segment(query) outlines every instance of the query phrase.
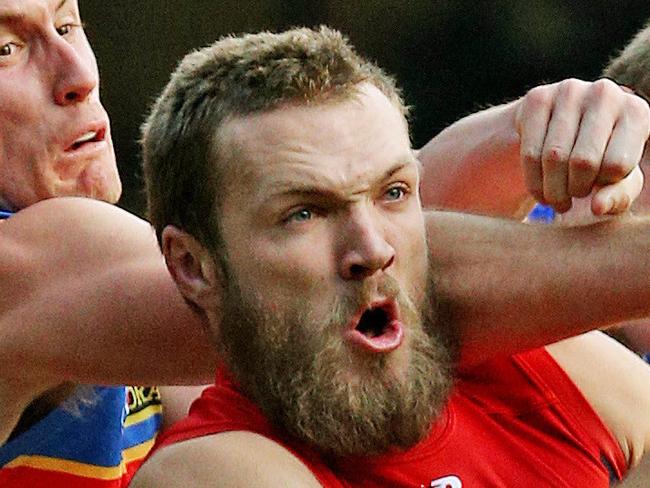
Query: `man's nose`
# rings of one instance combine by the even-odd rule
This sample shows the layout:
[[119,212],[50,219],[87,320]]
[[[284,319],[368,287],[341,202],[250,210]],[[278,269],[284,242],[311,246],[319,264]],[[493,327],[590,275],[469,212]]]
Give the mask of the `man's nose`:
[[56,58],[52,59],[52,63],[57,63],[52,67],[55,71],[54,99],[57,104],[64,106],[82,102],[86,99],[98,85],[98,73],[95,68],[94,59],[91,54],[85,56],[65,39],[61,38],[54,41],[56,48]]
[[346,218],[342,227],[343,231],[339,238],[340,242],[339,275],[346,280],[362,280],[371,276],[378,271],[385,270],[392,265],[395,257],[395,251],[391,244],[387,241],[385,233],[378,216],[373,216],[372,210],[360,209],[351,212]]

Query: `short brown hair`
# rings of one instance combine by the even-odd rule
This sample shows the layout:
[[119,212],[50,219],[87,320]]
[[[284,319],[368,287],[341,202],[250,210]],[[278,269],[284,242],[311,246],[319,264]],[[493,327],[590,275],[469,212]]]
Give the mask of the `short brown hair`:
[[626,47],[613,59],[609,63],[603,72],[603,75],[612,79],[618,83],[629,87],[639,94],[643,96],[646,100],[650,99],[650,22],[642,30],[638,32]]
[[355,94],[360,83],[369,82],[378,88],[406,115],[407,111],[395,82],[377,66],[358,55],[343,35],[322,25],[318,30],[299,28],[276,34],[267,32],[223,38],[210,46],[187,55],[180,63],[154,106],[142,129],[143,162],[148,204],[148,216],[156,230],[159,240],[164,226],[171,224],[185,230],[213,251],[220,246],[220,234],[218,225],[219,187],[222,172],[228,163],[220,148],[219,130],[229,118],[267,111],[287,102],[311,104],[333,99],[344,99]]

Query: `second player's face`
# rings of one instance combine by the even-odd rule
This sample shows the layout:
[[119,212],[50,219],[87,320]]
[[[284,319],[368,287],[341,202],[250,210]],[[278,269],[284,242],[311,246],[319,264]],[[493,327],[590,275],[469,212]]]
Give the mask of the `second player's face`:
[[118,200],[121,190],[110,133],[108,117],[99,99],[98,72],[95,59],[82,27],[76,0],[0,0],[0,198],[4,206],[17,210],[47,198],[58,196],[82,196],[96,198],[114,203]]

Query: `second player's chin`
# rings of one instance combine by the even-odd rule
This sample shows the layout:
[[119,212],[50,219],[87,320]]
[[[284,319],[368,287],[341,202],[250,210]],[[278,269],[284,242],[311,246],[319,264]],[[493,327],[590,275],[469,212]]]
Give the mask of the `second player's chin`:
[[60,184],[51,188],[45,198],[75,197],[96,199],[97,189],[92,189],[80,186],[81,185]]
[[113,204],[117,203],[121,195],[121,185],[117,185],[113,187],[96,187],[92,192],[92,198],[103,201]]
[[104,178],[96,178],[90,179],[82,175],[75,180],[61,181],[51,187],[51,195],[55,197],[65,197],[63,196],[89,198],[104,201],[110,203],[116,203],[120,197],[122,188],[119,179],[112,180]]
[[91,166],[84,171],[80,176],[79,185],[87,195],[91,195],[92,198],[112,203],[115,203],[120,199],[122,188],[120,179],[116,169],[109,166],[103,166],[95,167]]

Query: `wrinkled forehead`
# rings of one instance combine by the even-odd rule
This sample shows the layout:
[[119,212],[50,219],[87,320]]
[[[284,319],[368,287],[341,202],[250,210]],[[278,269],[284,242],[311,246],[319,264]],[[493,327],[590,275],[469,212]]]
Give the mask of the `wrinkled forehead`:
[[297,172],[305,177],[311,172],[315,172],[313,178],[351,179],[364,177],[369,173],[385,171],[383,167],[393,165],[397,161],[415,161],[411,149],[407,123],[403,114],[385,95],[371,84],[361,85],[357,94],[344,100],[326,101],[315,104],[285,104],[268,112],[230,119],[222,128],[219,138],[226,153],[225,159],[233,163],[238,175],[271,177],[276,180]]
[[78,7],[77,0],[0,0],[0,23],[7,25],[13,25],[23,23],[36,23],[40,21],[45,21],[54,15],[62,11],[78,12]]

